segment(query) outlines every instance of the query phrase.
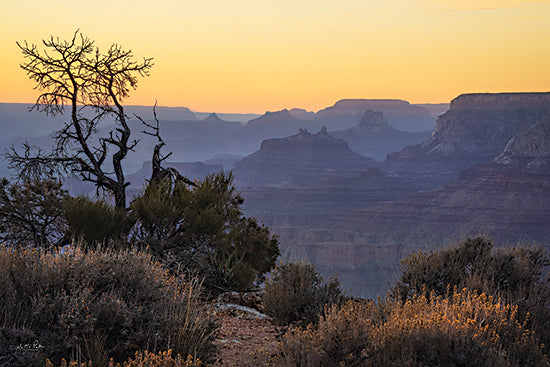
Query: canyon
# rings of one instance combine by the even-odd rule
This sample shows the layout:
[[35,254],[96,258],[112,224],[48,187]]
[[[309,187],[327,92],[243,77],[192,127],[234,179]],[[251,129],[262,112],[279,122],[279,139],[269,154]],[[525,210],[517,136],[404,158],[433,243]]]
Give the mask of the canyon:
[[466,236],[484,234],[493,239],[498,246],[531,245],[550,246],[550,93],[515,93],[462,95],[452,101],[450,110],[438,118],[434,131],[427,141],[389,155],[387,160],[355,177],[326,179],[314,187],[256,187],[242,188],[247,212],[266,222],[279,237],[284,259],[310,260],[326,276],[337,274],[342,283],[353,294],[369,298],[384,295],[399,270],[401,258],[420,249],[436,249]]
[[[233,170],[236,186],[246,200],[243,205],[246,215],[256,217],[278,235],[283,261],[308,260],[326,277],[336,275],[351,295],[373,298],[386,292],[400,269],[400,261],[407,255],[420,249],[437,249],[464,236],[484,234],[493,239],[497,246],[528,244],[550,247],[550,105],[550,93],[500,93],[496,94],[467,94],[456,97],[450,104],[414,105],[398,100],[341,100],[317,113],[296,108],[266,113],[262,115],[196,114],[188,109],[157,108],[166,145],[165,152],[173,152],[167,164],[191,179],[199,179],[208,173]],[[36,114],[22,115],[28,106],[0,104],[0,122],[5,133],[0,141],[4,148],[26,141],[45,148],[52,140],[48,135],[63,123]],[[153,137],[138,134],[144,126],[133,118],[132,131],[137,133],[141,144],[125,163],[131,185],[127,188],[130,195],[139,193],[150,173],[150,153],[156,141]],[[93,193],[94,189],[75,180],[67,180],[72,193]],[[134,106],[128,110],[146,117],[151,114],[150,107]],[[4,162],[0,167],[3,175],[9,174]],[[109,121],[104,121],[100,127],[109,127]],[[37,129],[23,124],[25,119]]]

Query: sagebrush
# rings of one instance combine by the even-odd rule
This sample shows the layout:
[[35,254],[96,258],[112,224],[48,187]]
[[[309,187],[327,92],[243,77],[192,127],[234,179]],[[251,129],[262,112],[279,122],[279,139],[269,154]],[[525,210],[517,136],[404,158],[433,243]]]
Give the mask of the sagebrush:
[[467,366],[547,366],[548,360],[538,339],[518,318],[516,306],[511,306],[491,296],[464,289],[454,291],[451,297],[438,296],[434,294],[416,296],[404,303],[395,300],[383,301],[349,301],[342,307],[334,306],[322,317],[318,325],[292,329],[285,334],[279,346],[280,353],[271,364],[278,366]]
[[206,313],[200,301],[200,284],[195,280],[184,280],[171,276],[145,253],[132,250],[126,251],[102,250],[84,252],[77,248],[67,248],[62,251],[47,252],[33,249],[18,250],[0,246],[0,324],[2,339],[0,346],[0,365],[25,366],[44,363],[46,357],[59,364],[62,357],[85,361],[91,359],[98,367],[113,357],[115,361],[123,361],[138,351],[148,350],[153,352],[170,349],[184,356],[191,355],[205,361],[210,359],[214,351],[212,342],[215,336],[216,326]]
[[316,322],[323,312],[325,307],[341,303],[344,299],[344,294],[337,279],[333,277],[326,282],[313,265],[303,262],[291,262],[289,263],[279,263],[266,279],[263,301],[265,312],[272,317],[280,324],[300,323],[305,325]]

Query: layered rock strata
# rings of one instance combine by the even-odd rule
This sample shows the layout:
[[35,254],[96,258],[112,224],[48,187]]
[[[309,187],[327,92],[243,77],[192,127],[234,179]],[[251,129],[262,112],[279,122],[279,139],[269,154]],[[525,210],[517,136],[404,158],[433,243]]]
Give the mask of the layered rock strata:
[[456,178],[463,169],[479,164],[489,163],[503,152],[506,146],[514,136],[538,123],[546,121],[550,118],[550,93],[503,93],[501,94],[477,94],[461,95],[452,101],[450,110],[438,118],[435,128],[430,139],[423,143],[406,148],[399,152],[389,155],[383,167],[383,171],[393,176],[402,178],[429,189],[440,187]]

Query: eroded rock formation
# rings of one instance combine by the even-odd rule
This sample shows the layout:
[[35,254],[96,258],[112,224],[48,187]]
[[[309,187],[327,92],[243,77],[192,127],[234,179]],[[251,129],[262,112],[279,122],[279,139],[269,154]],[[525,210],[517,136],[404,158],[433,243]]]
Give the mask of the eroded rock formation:
[[304,129],[300,129],[298,134],[283,138],[268,139],[262,142],[260,150],[242,159],[234,164],[235,181],[240,187],[255,186],[280,186],[311,185],[318,184],[327,178],[336,177],[350,177],[357,176],[370,167],[376,165],[375,161],[349,149],[348,145],[345,141],[332,137],[325,128],[313,135]]
[[550,93],[503,93],[501,94],[474,94],[462,95],[453,100],[449,111],[438,118],[435,128],[430,139],[415,146],[407,147],[400,152],[390,154],[382,169],[388,174],[406,179],[426,188],[435,188],[440,187],[458,177],[460,171],[477,164],[489,163],[503,152],[506,146],[514,136],[540,122],[550,119]]
[[[329,209],[329,205],[307,208],[302,216],[288,217],[293,208],[274,205],[275,210],[268,219],[279,236],[283,254],[289,259],[309,259],[327,276],[337,273],[343,284],[356,295],[371,297],[384,294],[389,284],[399,272],[399,261],[406,255],[419,249],[435,248],[468,235],[488,234],[499,245],[514,245],[528,243],[550,247],[550,93],[516,93],[495,95],[479,94],[461,96],[454,100],[449,111],[438,119],[437,126],[431,138],[426,142],[393,155],[382,168],[404,187],[403,181],[434,188],[428,191],[408,193],[406,197],[376,203],[358,200],[358,206]],[[357,185],[368,192],[367,183],[357,179]],[[390,188],[390,181],[382,174],[382,181]],[[308,202],[315,206],[315,200],[310,198]],[[273,215],[278,211],[283,214],[278,217]],[[374,170],[367,176],[374,177]]]

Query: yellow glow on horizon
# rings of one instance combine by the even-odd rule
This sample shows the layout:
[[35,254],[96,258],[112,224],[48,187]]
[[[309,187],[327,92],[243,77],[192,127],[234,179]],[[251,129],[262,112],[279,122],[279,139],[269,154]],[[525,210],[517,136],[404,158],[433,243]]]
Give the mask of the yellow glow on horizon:
[[276,2],[257,0],[208,0],[190,3],[172,0],[154,2],[119,0],[115,2],[103,0],[93,2],[53,0],[46,5],[39,1],[12,2],[2,6],[0,40],[3,56],[0,60],[0,102],[32,102],[38,93],[18,65],[24,60],[14,42],[24,40],[35,43],[52,35],[68,39],[77,28],[103,48],[114,42],[132,49],[137,57],[150,56],[156,60],[151,76],[140,81],[138,88],[126,102],[130,104],[152,105],[157,99],[160,105],[188,107],[196,111],[239,112],[244,113],[298,107],[316,111],[344,98],[400,98],[413,103],[448,102],[459,94],[471,92],[550,91],[550,42],[550,0],[388,0],[300,1],[280,0]]

